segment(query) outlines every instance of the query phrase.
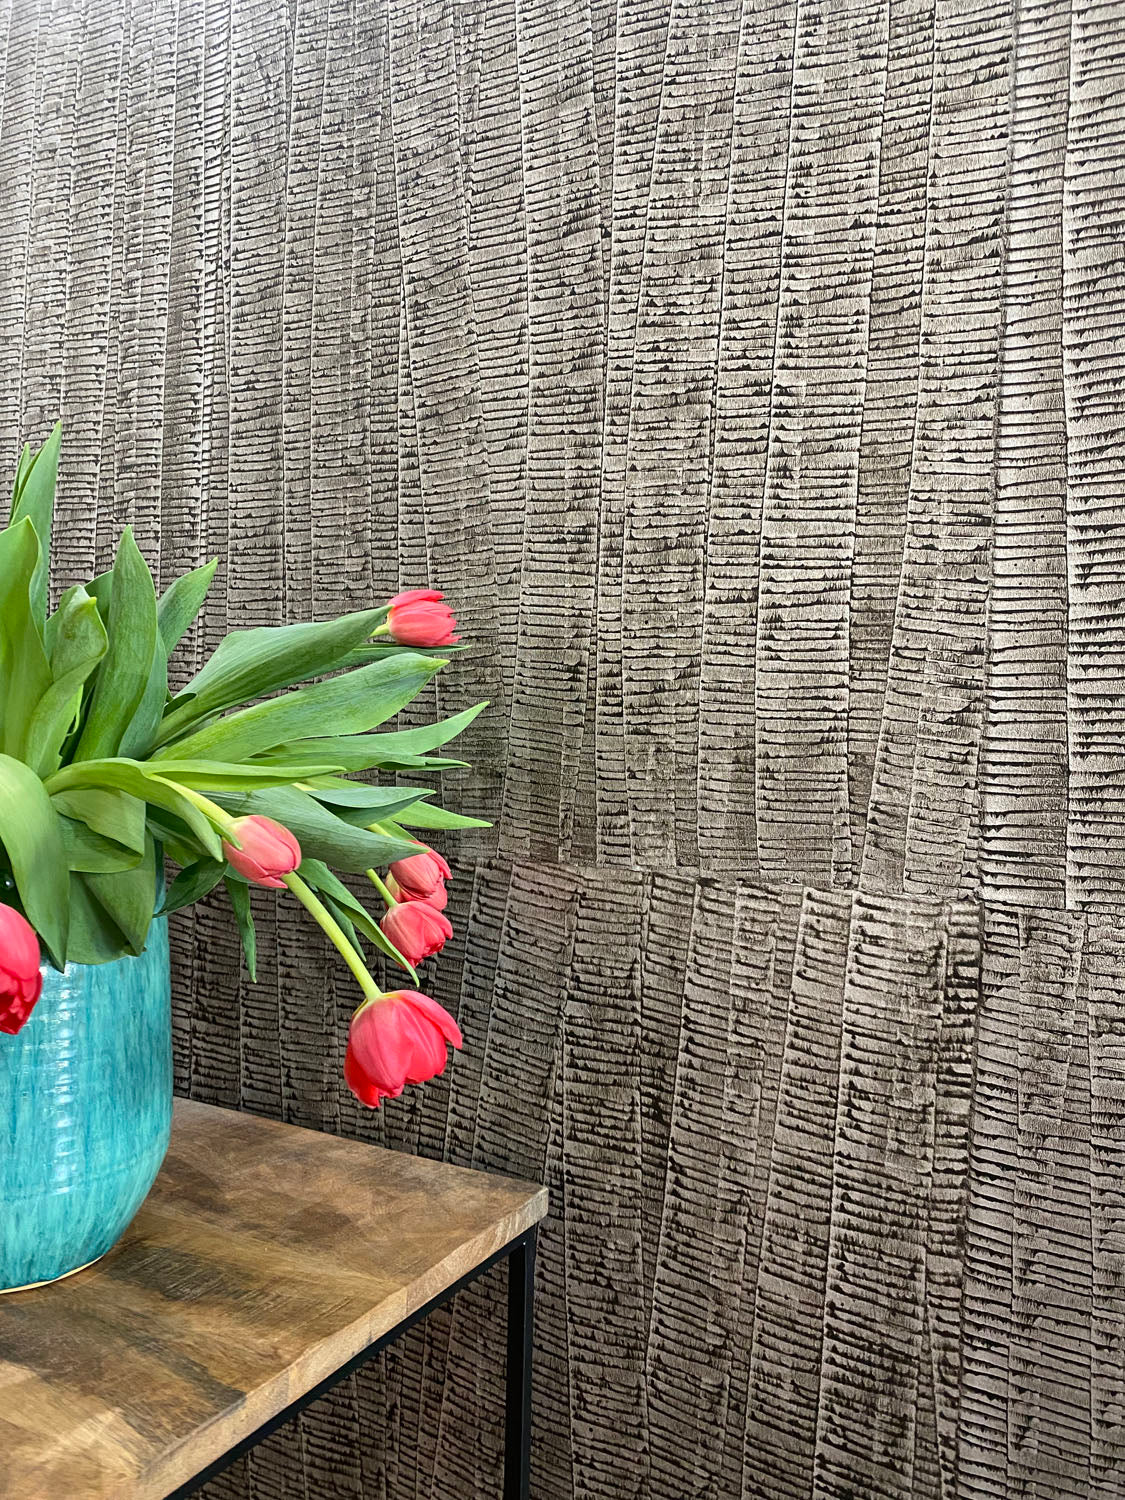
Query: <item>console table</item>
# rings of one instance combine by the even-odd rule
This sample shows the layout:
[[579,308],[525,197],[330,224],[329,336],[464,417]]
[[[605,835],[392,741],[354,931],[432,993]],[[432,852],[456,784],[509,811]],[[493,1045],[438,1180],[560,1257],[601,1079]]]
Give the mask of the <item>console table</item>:
[[57,1284],[0,1297],[0,1500],[180,1500],[499,1260],[509,1263],[504,1500],[528,1500],[532,1310],[536,1227],[546,1212],[545,1189],[187,1101],[176,1101],[171,1149],[154,1189],[122,1241],[100,1263]]

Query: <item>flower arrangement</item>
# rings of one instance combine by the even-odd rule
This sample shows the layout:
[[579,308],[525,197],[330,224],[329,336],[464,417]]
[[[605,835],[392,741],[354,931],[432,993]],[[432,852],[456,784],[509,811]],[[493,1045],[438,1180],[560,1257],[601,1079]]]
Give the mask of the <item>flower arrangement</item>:
[[[143,952],[153,915],[173,912],[225,885],[252,978],[257,960],[249,886],[286,888],[328,935],[359,985],[363,997],[350,1025],[345,1075],[352,1092],[369,1107],[443,1071],[447,1044],[462,1045],[456,1021],[416,988],[381,992],[366,963],[364,943],[388,956],[417,983],[416,965],[441,949],[453,931],[444,913],[449,866],[413,832],[486,825],[435,807],[425,787],[368,783],[360,772],[422,773],[465,764],[432,755],[467,727],[484,703],[435,724],[404,730],[375,732],[417,695],[457,646],[456,621],[438,590],[411,589],[378,607],[321,622],[232,631],[181,691],[168,690],[168,660],[203,605],[217,563],[189,571],[160,595],[129,528],[124,529],[111,571],[68,588],[48,611],[48,560],[61,437],[59,425],[37,453],[25,447],[17,468],[8,527],[0,533],[0,1032],[15,1034],[29,1020],[42,988],[41,951],[53,965],[100,963]],[[339,878],[342,873],[365,873],[386,908],[378,920]],[[160,904],[165,857],[179,868]]]

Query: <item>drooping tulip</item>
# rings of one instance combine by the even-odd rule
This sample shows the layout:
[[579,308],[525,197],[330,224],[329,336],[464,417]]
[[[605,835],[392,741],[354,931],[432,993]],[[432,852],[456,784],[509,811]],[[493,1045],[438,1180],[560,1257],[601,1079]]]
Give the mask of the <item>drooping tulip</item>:
[[43,980],[40,968],[40,949],[35,931],[23,916],[11,906],[0,904],[0,1032],[13,1035],[19,1032],[28,1019],[41,994]]
[[448,903],[448,892],[443,879],[429,894],[422,895],[406,891],[395,879],[393,875],[388,874],[386,885],[388,890],[396,901],[406,903],[422,903],[432,907],[439,912],[444,911]]
[[224,839],[223,853],[230,865],[252,883],[272,888],[282,888],[285,883],[280,877],[296,870],[301,862],[301,852],[297,839],[286,827],[263,815],[251,815],[234,820],[233,831],[240,844],[239,849]]
[[450,867],[443,857],[435,851],[422,845],[417,855],[407,856],[391,864],[390,873],[407,898],[428,898],[440,887],[443,881],[453,878]]
[[447,1042],[459,1050],[463,1039],[455,1019],[430,997],[414,990],[393,991],[365,1003],[352,1019],[345,1060],[345,1079],[351,1092],[366,1106],[376,1108],[382,1099],[399,1097],[405,1085],[423,1083],[445,1071]]
[[390,600],[387,627],[390,638],[401,644],[422,647],[437,647],[456,643],[461,638],[455,633],[457,622],[450,607],[442,602],[444,595],[440,591],[428,589],[414,589],[401,592]]
[[411,965],[416,965],[424,959],[440,952],[446,942],[453,934],[452,925],[445,916],[425,900],[397,904],[386,911],[380,923],[382,932]]

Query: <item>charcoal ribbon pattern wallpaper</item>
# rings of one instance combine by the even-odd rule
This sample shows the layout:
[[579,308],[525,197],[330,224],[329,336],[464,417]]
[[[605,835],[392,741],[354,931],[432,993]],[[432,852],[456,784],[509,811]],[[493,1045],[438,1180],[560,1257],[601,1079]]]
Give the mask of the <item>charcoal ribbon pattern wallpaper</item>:
[[[0,452],[65,418],[59,581],[104,567],[118,525],[131,521],[159,579],[218,555],[217,586],[181,672],[232,627],[329,616],[422,582],[445,588],[474,647],[441,676],[440,711],[490,699],[441,795],[495,828],[451,842],[454,938],[427,978],[467,1036],[445,1078],[368,1115],[339,1081],[352,992],[307,925],[262,900],[259,982],[245,979],[232,922],[218,907],[182,915],[175,930],[176,1085],[194,1097],[550,1184],[553,1208],[540,1250],[535,1500],[979,1500],[1125,1497],[1125,395],[1125,5],[1114,0],[0,0]],[[489,1500],[499,1494],[504,1288],[496,1278],[446,1309],[211,1485],[212,1500]]]

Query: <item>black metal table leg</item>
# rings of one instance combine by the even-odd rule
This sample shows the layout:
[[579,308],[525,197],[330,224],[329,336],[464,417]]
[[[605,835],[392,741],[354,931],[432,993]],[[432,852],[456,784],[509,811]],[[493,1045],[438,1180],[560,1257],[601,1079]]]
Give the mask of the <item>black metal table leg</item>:
[[505,1455],[503,1500],[530,1500],[531,1411],[534,1283],[537,1231],[533,1228],[512,1247],[508,1264],[508,1298]]

